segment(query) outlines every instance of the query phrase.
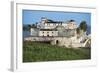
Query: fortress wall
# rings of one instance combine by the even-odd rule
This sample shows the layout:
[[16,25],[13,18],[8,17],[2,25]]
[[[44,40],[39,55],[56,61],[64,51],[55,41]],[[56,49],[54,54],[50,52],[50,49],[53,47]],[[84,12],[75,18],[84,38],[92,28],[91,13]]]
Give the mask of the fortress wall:
[[75,48],[80,47],[85,47],[84,43],[82,43],[78,42],[76,37],[66,38],[68,37],[28,37],[23,40],[30,41],[50,41],[51,43],[51,45],[55,45],[69,47],[75,47],[73,48],[77,47]]

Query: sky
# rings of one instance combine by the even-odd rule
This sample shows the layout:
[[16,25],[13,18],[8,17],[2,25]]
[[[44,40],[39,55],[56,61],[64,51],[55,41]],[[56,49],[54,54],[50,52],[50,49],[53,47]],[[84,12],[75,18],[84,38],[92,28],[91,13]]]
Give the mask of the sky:
[[86,21],[88,26],[89,24],[91,27],[91,13],[86,13],[72,12],[66,12],[56,11],[58,12],[54,11],[46,11],[32,10],[23,10],[22,15],[23,24],[25,25],[30,24],[35,24],[36,22],[40,22],[41,21],[41,17],[45,17],[52,20],[57,21],[61,21],[65,22],[69,20],[75,20],[78,26],[82,21]]

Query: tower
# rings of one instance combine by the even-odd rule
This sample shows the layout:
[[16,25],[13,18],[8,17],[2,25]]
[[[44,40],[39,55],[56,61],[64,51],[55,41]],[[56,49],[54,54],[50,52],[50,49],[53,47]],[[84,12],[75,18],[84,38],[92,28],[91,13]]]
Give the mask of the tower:
[[41,23],[44,24],[47,22],[47,18],[46,17],[42,17],[41,19]]

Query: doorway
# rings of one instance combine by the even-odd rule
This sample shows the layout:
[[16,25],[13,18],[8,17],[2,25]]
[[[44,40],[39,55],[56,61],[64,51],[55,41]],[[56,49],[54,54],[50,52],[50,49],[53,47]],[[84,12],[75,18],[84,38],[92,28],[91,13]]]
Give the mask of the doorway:
[[58,45],[59,44],[59,40],[56,40],[56,44]]

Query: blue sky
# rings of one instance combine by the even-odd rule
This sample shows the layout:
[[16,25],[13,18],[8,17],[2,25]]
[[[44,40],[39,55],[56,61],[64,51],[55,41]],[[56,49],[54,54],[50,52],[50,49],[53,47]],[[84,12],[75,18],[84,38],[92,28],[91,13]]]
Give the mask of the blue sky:
[[40,22],[42,16],[43,17],[47,17],[49,19],[57,21],[65,21],[63,22],[70,20],[75,20],[78,25],[79,25],[81,21],[86,21],[88,25],[91,25],[91,13],[86,13],[72,12],[62,12],[58,11],[60,12],[52,11],[42,11],[28,10],[23,10],[23,15],[22,13],[23,17],[22,15],[23,20],[23,24],[33,24],[37,22]]

